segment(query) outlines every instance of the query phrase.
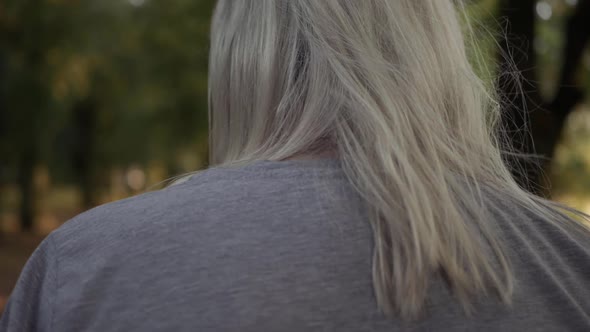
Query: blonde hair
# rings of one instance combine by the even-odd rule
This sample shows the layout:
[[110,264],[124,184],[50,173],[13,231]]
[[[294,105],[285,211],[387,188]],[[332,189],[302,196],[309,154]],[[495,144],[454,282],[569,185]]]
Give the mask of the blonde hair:
[[423,311],[430,283],[434,275],[442,275],[463,307],[469,312],[474,296],[481,294],[497,294],[504,303],[510,303],[514,282],[509,261],[494,227],[486,191],[495,192],[545,219],[549,217],[556,223],[568,219],[553,204],[523,191],[515,182],[503,161],[500,142],[496,133],[500,106],[492,90],[475,74],[468,58],[458,8],[449,0],[218,0],[212,24],[209,83],[210,125],[210,160],[213,165],[225,165],[258,160],[283,160],[299,154],[336,151],[348,179],[367,203],[375,243],[373,268],[374,290],[379,307],[387,314],[415,319]]

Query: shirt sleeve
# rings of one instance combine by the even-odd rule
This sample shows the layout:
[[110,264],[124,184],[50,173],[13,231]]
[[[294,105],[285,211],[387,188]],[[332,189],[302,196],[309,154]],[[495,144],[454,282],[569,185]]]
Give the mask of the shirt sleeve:
[[11,294],[4,312],[0,318],[0,331],[12,332],[15,331],[51,331],[55,302],[55,298],[57,278],[57,259],[54,245],[51,235],[44,240],[34,252],[27,262],[14,289]]

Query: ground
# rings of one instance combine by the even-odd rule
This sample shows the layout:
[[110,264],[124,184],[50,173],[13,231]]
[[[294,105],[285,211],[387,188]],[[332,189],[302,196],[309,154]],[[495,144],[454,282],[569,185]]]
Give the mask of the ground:
[[44,236],[20,233],[0,233],[0,314],[3,310],[9,295],[17,281],[19,275],[28,258],[39,244]]

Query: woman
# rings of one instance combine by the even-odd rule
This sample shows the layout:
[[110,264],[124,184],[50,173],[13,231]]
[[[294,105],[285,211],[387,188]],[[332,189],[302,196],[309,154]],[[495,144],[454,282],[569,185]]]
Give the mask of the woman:
[[80,331],[387,331],[406,330],[573,331],[590,330],[590,237],[587,228],[566,216],[564,208],[520,190],[504,164],[495,130],[499,109],[497,99],[470,67],[457,11],[450,0],[218,0],[211,35],[210,74],[210,148],[213,167],[167,189],[102,206],[79,216],[51,234],[35,252],[25,268],[0,325],[6,331]]

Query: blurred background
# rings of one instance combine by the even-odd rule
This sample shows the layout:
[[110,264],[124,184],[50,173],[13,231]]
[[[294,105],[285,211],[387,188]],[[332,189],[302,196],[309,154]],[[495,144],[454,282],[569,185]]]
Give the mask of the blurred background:
[[[0,5],[0,312],[28,256],[44,236],[75,215],[94,206],[163,187],[163,180],[207,166],[207,77],[208,31],[214,0],[1,0]],[[590,67],[590,0],[470,0],[466,8],[475,23],[476,36],[483,53],[478,57],[487,63],[504,97],[506,124],[512,140],[522,151],[542,154],[542,173],[527,163],[516,176],[522,186],[590,213]],[[523,80],[517,83],[513,78],[515,72],[522,72]],[[530,135],[522,135],[527,122]]]

